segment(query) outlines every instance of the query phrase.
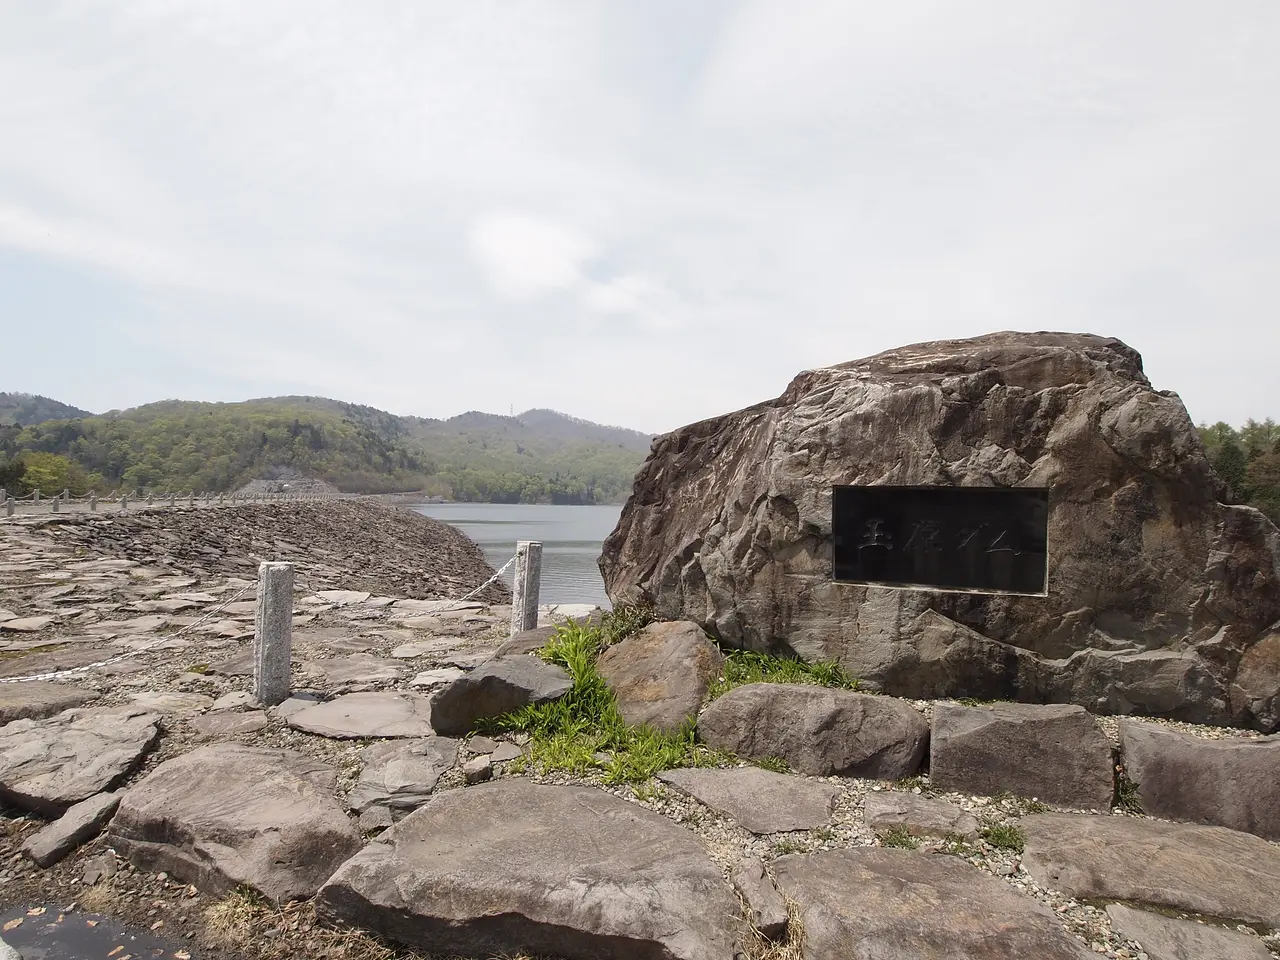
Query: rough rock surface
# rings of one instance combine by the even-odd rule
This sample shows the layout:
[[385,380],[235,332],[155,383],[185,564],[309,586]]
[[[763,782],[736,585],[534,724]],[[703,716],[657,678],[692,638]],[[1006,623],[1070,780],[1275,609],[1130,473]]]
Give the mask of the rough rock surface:
[[220,737],[232,737],[259,731],[265,728],[268,722],[264,711],[237,712],[225,711],[192,718],[188,722],[189,726],[203,737],[211,738]]
[[0,797],[16,806],[49,815],[60,814],[71,806],[121,783],[158,741],[160,716],[132,708],[75,709],[40,721],[27,719],[11,722],[0,729]]
[[1110,743],[1093,718],[1081,707],[1070,705],[1043,705],[1001,703],[971,707],[948,703],[935,704],[930,744],[930,778],[938,788],[973,794],[996,795],[1005,791],[1063,806],[1109,810],[1114,794],[1114,776]]
[[1114,930],[1124,938],[1139,942],[1149,960],[1273,960],[1273,955],[1257,937],[1236,931],[1193,921],[1168,917],[1118,904],[1108,904],[1106,912]]
[[[649,601],[663,619],[693,619],[728,646],[795,651],[808,660],[837,659],[850,673],[888,693],[915,698],[956,697],[1075,703],[1101,713],[1145,713],[1192,721],[1276,727],[1277,657],[1253,665],[1248,688],[1233,698],[1231,687],[1242,659],[1280,617],[1280,531],[1254,508],[1222,505],[1227,495],[1178,396],[1151,388],[1137,352],[1114,338],[1062,333],[999,333],[973,339],[920,344],[797,376],[780,398],[675,430],[657,439],[599,562],[612,602]],[[834,485],[1015,486],[1049,489],[1048,596],[983,595],[833,583],[830,491]]]
[[696,717],[712,681],[718,677],[723,667],[723,656],[697,624],[685,622],[654,622],[605,651],[597,660],[597,670],[615,694],[624,721],[630,726],[646,726],[673,732]]
[[698,719],[698,732],[706,744],[750,759],[781,758],[796,772],[817,776],[839,775],[899,779],[916,774],[925,751],[929,732],[925,719],[908,704],[887,698],[812,685],[757,683],[735,688],[710,704]]
[[1280,848],[1256,837],[1224,828],[1170,823],[1118,816],[1085,816],[1065,814],[1041,814],[1023,818],[1021,825],[1026,837],[1022,866],[1039,884],[1077,898],[1121,900],[1276,926],[1280,924],[1280,902],[1273,893],[1280,885]]
[[206,891],[222,895],[242,883],[279,902],[310,897],[339,865],[362,847],[359,835],[331,793],[337,777],[330,768],[293,751],[221,744],[203,747],[163,763],[124,795],[109,832],[109,843],[145,871],[165,871]]
[[444,793],[413,813],[341,867],[319,892],[316,910],[323,918],[374,929],[395,940],[443,955],[546,954],[574,960],[732,960],[740,930],[738,901],[695,835],[660,816],[594,788],[542,785],[514,779]]
[[1083,960],[1091,956],[1067,934],[1047,908],[957,858],[895,849],[869,848],[784,856],[772,864],[781,893],[799,903],[805,938],[805,960],[848,960],[865,957],[877,960],[916,960],[923,957],[972,960]]
[[958,836],[971,839],[977,836],[980,825],[975,817],[952,803],[942,800],[921,797],[899,791],[883,791],[868,793],[864,806],[864,818],[868,826],[879,833],[901,827],[913,835],[939,837]]
[[423,737],[432,735],[430,700],[414,694],[398,692],[369,692],[349,694],[315,704],[288,715],[286,721],[291,728],[334,738],[392,737]]
[[1120,723],[1121,751],[1126,775],[1138,788],[1144,812],[1157,817],[1216,825],[1250,833],[1272,840],[1280,840],[1280,738],[1210,740],[1174,731],[1152,723],[1125,719]]
[[347,797],[349,809],[362,813],[371,806],[379,805],[400,811],[412,810],[426,802],[439,779],[456,762],[459,746],[458,741],[439,737],[431,737],[418,740],[375,743],[361,752],[363,767],[356,785]]
[[785,903],[777,890],[762,861],[755,857],[742,860],[731,874],[731,882],[747,904],[752,925],[767,938],[777,940],[786,932],[789,919],[788,911]]
[[23,843],[22,852],[41,867],[47,867],[61,859],[72,850],[98,834],[103,826],[116,810],[120,798],[117,792],[98,794],[72,806],[58,819],[35,833]]
[[45,681],[27,681],[29,682],[0,684],[0,724],[20,719],[41,719],[84,704],[94,699],[96,695],[91,691],[61,683]]
[[756,834],[815,829],[828,824],[841,789],[838,785],[816,782],[799,777],[748,766],[725,769],[691,768],[668,770],[658,774],[659,779],[687,793],[709,807],[734,819],[745,829]]
[[478,720],[499,716],[525,706],[557,699],[568,692],[572,685],[568,675],[562,668],[533,657],[519,655],[494,659],[437,691],[432,700],[432,722],[436,732],[446,735],[463,735],[469,732]]

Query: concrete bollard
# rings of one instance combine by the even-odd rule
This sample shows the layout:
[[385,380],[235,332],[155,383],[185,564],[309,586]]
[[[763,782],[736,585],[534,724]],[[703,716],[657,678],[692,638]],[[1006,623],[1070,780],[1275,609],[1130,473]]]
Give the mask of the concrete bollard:
[[33,503],[40,503],[40,491],[38,487],[33,490]]
[[55,496],[51,501],[51,513],[58,513],[61,500],[61,496]]
[[511,626],[510,631],[512,636],[521,631],[537,627],[542,550],[543,543],[534,541],[518,541],[516,547],[516,555]]
[[97,496],[95,491],[90,491],[89,496],[89,508],[91,512],[97,512]]
[[290,562],[262,562],[260,566],[254,644],[253,696],[264,705],[277,705],[289,696],[291,672],[291,639],[293,600],[294,567]]
[[147,496],[146,501],[147,505],[149,506],[154,504],[154,493],[149,492]]
[[170,491],[169,500],[169,508],[171,509],[175,508],[176,504],[176,494]]
[[12,517],[14,514],[15,499],[11,496],[6,496],[5,501],[5,511],[7,517]]

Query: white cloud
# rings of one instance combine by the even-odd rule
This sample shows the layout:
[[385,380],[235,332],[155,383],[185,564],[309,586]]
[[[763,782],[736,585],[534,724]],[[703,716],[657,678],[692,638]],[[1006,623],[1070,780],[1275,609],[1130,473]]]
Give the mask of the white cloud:
[[[1180,391],[1197,420],[1279,415],[1272,366],[1279,347],[1280,131],[1270,120],[1280,93],[1280,7],[1270,0],[1243,0],[1215,10],[1180,0],[1090,0],[867,3],[767,0],[611,4],[467,2],[238,0],[192,7],[144,0],[115,4],[53,1],[0,6],[0,124],[0,323],[38,308],[47,288],[67,291],[63,315],[106,326],[119,355],[24,361],[19,387],[58,396],[70,380],[83,385],[82,403],[105,408],[156,398],[181,366],[183,390],[212,399],[279,392],[319,392],[423,415],[548,404],[590,418],[661,430],[775,395],[795,372],[911,341],[1004,329],[1084,329],[1123,337],[1143,352],[1156,385]],[[643,371],[648,390],[619,389],[619,371]]]

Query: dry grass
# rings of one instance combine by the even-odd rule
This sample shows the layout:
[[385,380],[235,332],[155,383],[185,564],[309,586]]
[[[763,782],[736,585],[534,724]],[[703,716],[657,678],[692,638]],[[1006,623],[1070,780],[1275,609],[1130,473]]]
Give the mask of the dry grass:
[[[788,925],[785,937],[778,941],[772,941],[767,938],[755,927],[750,925],[750,935],[741,946],[746,960],[803,960],[805,941],[799,906],[794,900],[784,897],[788,915]],[[748,915],[748,908],[744,900],[742,903],[744,915]]]
[[[313,902],[293,902],[281,907],[267,900],[249,888],[240,888],[206,908],[204,917],[208,938],[215,947],[243,952],[251,947],[262,960],[321,960],[326,957],[344,960],[478,960],[450,955],[420,953],[388,942],[360,929],[324,927],[316,917]],[[482,960],[538,960],[521,953],[489,956]],[[265,936],[271,930],[281,931],[277,936]]]

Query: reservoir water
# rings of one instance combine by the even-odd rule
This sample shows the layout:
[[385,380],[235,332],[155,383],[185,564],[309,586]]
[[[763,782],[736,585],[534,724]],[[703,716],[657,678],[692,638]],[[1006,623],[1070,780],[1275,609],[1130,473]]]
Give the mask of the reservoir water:
[[[622,508],[616,505],[576,506],[467,503],[413,504],[415,512],[449,523],[478,544],[491,564],[497,569],[514,554],[516,542],[520,540],[543,542],[543,553],[540,603],[593,603],[608,608],[609,603],[597,564],[603,540],[614,530]],[[511,584],[511,570],[504,579]]]

